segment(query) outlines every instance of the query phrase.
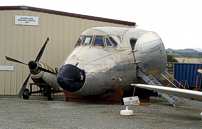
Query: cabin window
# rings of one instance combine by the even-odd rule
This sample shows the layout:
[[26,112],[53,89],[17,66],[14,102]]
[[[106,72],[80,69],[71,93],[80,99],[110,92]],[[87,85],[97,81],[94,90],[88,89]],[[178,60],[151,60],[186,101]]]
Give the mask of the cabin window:
[[106,38],[106,45],[108,46],[112,46],[111,42],[110,42],[109,38]]
[[92,36],[85,36],[83,42],[83,44],[91,44],[92,38]]
[[81,43],[83,36],[80,36],[75,46],[79,46]]
[[117,46],[117,42],[111,37],[109,37],[110,40],[113,45],[113,47],[116,47]]
[[97,45],[104,46],[104,41],[103,36],[96,36],[94,41],[94,45]]

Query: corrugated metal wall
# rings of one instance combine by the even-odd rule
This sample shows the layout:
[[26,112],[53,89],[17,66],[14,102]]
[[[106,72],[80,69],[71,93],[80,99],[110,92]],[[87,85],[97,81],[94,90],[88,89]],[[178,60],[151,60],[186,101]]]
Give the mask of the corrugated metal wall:
[[202,69],[202,64],[198,64],[184,63],[175,63],[174,66],[174,77],[179,83],[180,81],[183,83],[181,84],[185,85],[185,81],[182,81],[180,80],[186,80],[190,88],[194,88],[196,85],[196,78],[198,75],[197,88],[201,88],[201,73],[198,73],[197,71],[198,69]]
[[[31,60],[35,60],[38,53],[45,41],[48,36],[50,40],[40,61],[46,63],[54,68],[57,67],[59,68],[63,61],[69,54],[72,50],[80,34],[85,30],[91,27],[98,26],[127,26],[125,25],[103,22],[84,19],[53,14],[38,12],[27,10],[1,10],[0,13],[0,66],[14,66],[14,71],[6,71],[0,70],[0,95],[17,95],[23,83],[27,77],[29,73],[27,66],[26,66],[8,61],[6,61],[5,57],[6,55],[27,63]],[[39,26],[31,26],[15,25],[14,21],[15,19],[15,15],[26,16],[32,16],[39,17]],[[30,78],[30,82],[32,82]]]

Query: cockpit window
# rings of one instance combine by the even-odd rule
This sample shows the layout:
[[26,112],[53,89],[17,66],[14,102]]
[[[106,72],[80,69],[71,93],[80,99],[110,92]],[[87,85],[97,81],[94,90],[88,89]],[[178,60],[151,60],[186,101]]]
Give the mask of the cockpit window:
[[94,45],[99,45],[104,46],[104,43],[103,36],[96,36],[94,41]]
[[83,44],[91,44],[92,38],[92,36],[85,36],[83,42]]
[[88,45],[92,44],[96,46],[101,46],[105,47],[103,46],[110,47],[117,47],[118,43],[111,37],[105,36],[100,36],[96,35],[98,36],[80,36],[75,46],[78,46],[82,44],[86,45],[90,44]]
[[111,41],[111,42],[115,48],[117,46],[117,42],[111,37],[109,37]]
[[75,46],[76,46],[80,45],[83,37],[84,36],[80,36]]
[[106,45],[108,46],[112,46],[111,42],[110,42],[109,38],[106,37]]

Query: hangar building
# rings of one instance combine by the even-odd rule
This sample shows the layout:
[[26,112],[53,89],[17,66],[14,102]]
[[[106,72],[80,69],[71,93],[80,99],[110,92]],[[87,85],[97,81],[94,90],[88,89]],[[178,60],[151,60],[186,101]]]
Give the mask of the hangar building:
[[[79,35],[85,30],[92,27],[99,26],[105,26],[128,27],[134,27],[136,23],[131,22],[109,19],[84,15],[70,13],[57,11],[38,8],[26,6],[0,6],[0,71],[0,95],[17,95],[29,73],[29,69],[24,65],[8,61],[5,59],[5,55],[21,61],[27,63],[31,60],[35,60],[36,57],[47,37],[51,38],[50,39],[40,61],[48,64],[53,68],[60,68],[63,61],[70,53],[73,49]],[[28,83],[32,82],[31,78]]]

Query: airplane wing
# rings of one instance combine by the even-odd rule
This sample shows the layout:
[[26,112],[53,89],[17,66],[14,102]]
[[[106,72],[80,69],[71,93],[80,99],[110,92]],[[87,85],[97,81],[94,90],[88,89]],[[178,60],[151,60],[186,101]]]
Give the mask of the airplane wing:
[[130,84],[133,86],[145,89],[152,90],[168,94],[181,97],[189,99],[198,101],[202,101],[202,92],[198,91],[194,91],[185,89],[174,88],[168,87],[157,86],[153,85],[139,84]]

